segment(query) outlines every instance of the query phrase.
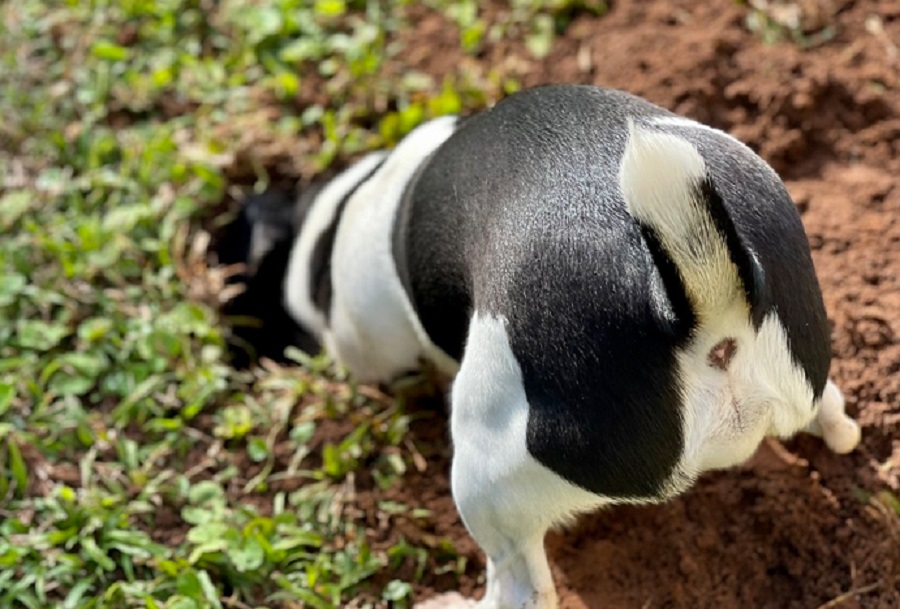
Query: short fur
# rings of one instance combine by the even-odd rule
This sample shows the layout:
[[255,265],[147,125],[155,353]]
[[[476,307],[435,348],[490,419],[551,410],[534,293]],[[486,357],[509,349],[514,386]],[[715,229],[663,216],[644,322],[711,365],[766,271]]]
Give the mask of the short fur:
[[[490,559],[483,609],[555,608],[556,596],[543,548],[545,530],[584,511],[608,504],[658,502],[686,490],[703,471],[745,461],[766,435],[786,437],[804,429],[821,435],[836,452],[851,451],[859,439],[859,427],[843,413],[843,396],[827,378],[830,357],[828,323],[802,225],[782,182],[760,158],[729,135],[675,115],[627,93],[594,87],[556,86],[524,91],[463,122],[449,116],[419,126],[392,151],[369,156],[330,183],[315,197],[296,238],[284,284],[287,310],[361,381],[388,381],[428,359],[455,378],[451,393],[451,428],[455,449],[452,473],[453,493],[464,522]],[[319,298],[326,275],[328,299]]]
[[223,265],[241,265],[241,270],[228,278],[228,285],[243,285],[243,291],[224,304],[223,313],[231,330],[228,336],[232,365],[242,369],[263,357],[285,362],[285,348],[293,346],[308,352],[318,351],[318,346],[307,331],[302,328],[287,311],[284,305],[283,279],[286,275],[296,229],[296,202],[282,194],[270,191],[247,198],[234,220],[223,231],[216,249],[219,263]]

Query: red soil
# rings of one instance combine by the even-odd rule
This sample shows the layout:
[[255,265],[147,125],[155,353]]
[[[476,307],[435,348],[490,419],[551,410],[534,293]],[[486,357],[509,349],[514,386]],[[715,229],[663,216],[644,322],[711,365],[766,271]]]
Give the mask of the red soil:
[[[422,10],[418,28],[409,34],[406,69],[415,68],[439,77],[468,69],[516,76],[525,86],[553,82],[583,82],[623,88],[679,112],[729,131],[761,153],[783,176],[803,215],[833,327],[834,363],[831,372],[848,397],[848,410],[863,424],[863,445],[850,456],[834,456],[816,439],[802,437],[787,444],[767,443],[745,467],[704,477],[691,492],[663,506],[621,507],[581,519],[576,529],[550,534],[547,543],[563,608],[815,609],[827,607],[883,609],[900,607],[900,521],[897,514],[869,498],[885,491],[900,492],[900,229],[900,111],[900,1],[801,1],[813,14],[811,28],[827,23],[836,33],[831,40],[804,50],[791,41],[767,45],[745,25],[749,7],[726,1],[619,0],[602,16],[579,15],[544,60],[534,60],[522,49],[508,43],[489,45],[477,59],[458,55],[456,31],[439,16]],[[430,534],[450,536],[470,563],[459,582],[453,575],[429,576],[417,590],[419,599],[450,588],[480,595],[482,558],[455,513],[447,482],[449,465],[445,421],[439,416],[413,426],[416,444],[429,448],[426,471],[410,475],[402,488],[374,493],[373,502],[388,497],[435,511]],[[419,541],[428,536],[414,528],[384,533],[388,539],[400,533]]]

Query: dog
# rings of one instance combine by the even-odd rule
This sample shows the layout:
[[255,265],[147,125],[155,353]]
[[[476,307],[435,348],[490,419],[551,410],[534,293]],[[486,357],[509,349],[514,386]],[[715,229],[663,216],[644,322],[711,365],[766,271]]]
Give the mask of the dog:
[[[483,609],[553,609],[558,600],[543,544],[547,529],[604,506],[662,502],[688,490],[702,473],[747,461],[765,437],[787,438],[802,431],[820,436],[837,453],[851,452],[860,440],[860,428],[845,412],[843,395],[828,376],[831,356],[828,321],[803,226],[782,180],[751,149],[724,132],[680,116],[623,91],[576,85],[556,85],[524,90],[471,117],[438,117],[415,128],[394,149],[369,153],[334,178],[301,196],[288,219],[253,200],[245,207],[252,267],[268,252],[279,252],[279,271],[244,295],[251,303],[260,289],[287,313],[270,329],[299,343],[321,345],[360,382],[387,382],[420,367],[425,360],[451,378],[452,492],[462,520],[487,557],[487,590],[477,606]],[[469,606],[473,602],[453,594],[426,601],[421,607]]]

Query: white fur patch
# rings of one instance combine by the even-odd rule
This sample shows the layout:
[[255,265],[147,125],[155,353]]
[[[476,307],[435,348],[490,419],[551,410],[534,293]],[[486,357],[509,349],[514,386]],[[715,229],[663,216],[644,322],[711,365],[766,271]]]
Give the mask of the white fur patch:
[[[735,466],[751,457],[765,436],[789,437],[807,426],[816,413],[812,391],[802,371],[792,360],[786,333],[776,314],[768,314],[757,333],[745,316],[735,311],[712,324],[698,328],[694,340],[688,349],[679,354],[679,367],[685,388],[684,407],[685,445],[681,468],[690,473]],[[707,360],[709,349],[725,336],[733,337],[738,347],[726,371],[722,371],[709,366]]]
[[372,177],[359,187],[348,201],[338,229],[331,261],[333,284],[332,316],[324,340],[326,348],[362,382],[388,381],[403,373],[418,369],[424,357],[449,374],[455,373],[458,367],[455,361],[432,343],[419,322],[397,272],[392,251],[393,223],[405,188],[420,166],[455,130],[457,117],[445,116],[420,125],[402,140]]
[[843,395],[834,383],[829,379],[823,393],[816,418],[809,426],[806,431],[822,437],[831,450],[839,454],[845,454],[854,450],[861,440],[861,431],[858,423],[845,414],[845,401]]
[[697,198],[696,187],[707,175],[705,162],[695,147],[685,139],[671,134],[646,129],[629,120],[629,137],[620,167],[620,185],[629,213],[642,224],[653,228],[665,249],[679,270],[698,319],[707,320],[741,300],[740,282],[736,268],[730,259],[726,245],[717,231],[709,214]]
[[325,317],[314,304],[310,290],[311,281],[310,266],[313,250],[320,237],[334,221],[340,203],[353,188],[383,160],[387,153],[382,151],[369,154],[330,181],[316,197],[293,244],[288,267],[284,280],[285,306],[287,310],[299,324],[310,331],[321,343],[326,327]]

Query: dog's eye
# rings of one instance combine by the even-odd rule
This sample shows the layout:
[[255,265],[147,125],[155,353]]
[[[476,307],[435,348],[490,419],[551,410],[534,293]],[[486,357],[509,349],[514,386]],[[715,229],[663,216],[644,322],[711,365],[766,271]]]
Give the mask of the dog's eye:
[[726,371],[737,350],[737,345],[735,339],[731,338],[725,338],[717,343],[709,352],[707,357],[707,361],[709,365],[717,369]]

